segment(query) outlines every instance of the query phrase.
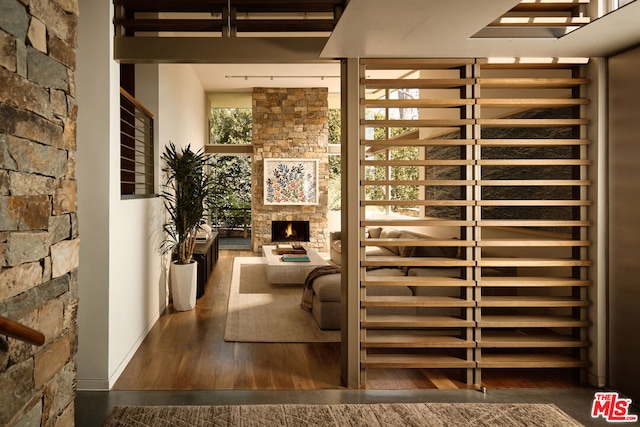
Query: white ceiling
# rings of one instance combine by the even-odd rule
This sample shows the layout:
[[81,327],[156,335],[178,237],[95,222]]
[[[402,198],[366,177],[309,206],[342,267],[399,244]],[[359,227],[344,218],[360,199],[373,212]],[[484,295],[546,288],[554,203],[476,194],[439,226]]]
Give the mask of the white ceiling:
[[[640,1],[636,0],[622,8],[560,38],[473,38],[473,35],[514,6],[520,0],[351,0],[324,48],[321,56],[327,59],[349,57],[397,57],[402,58],[437,57],[594,57],[607,56],[640,44]],[[254,87],[328,87],[330,93],[339,93],[339,63],[313,64],[195,64],[193,67],[206,92],[248,92]],[[232,78],[226,76],[241,76]]]
[[323,57],[507,57],[596,57],[609,55],[640,43],[640,4],[637,0],[595,21],[560,38],[473,38],[475,34],[517,4],[520,0],[351,0],[323,50]]
[[330,93],[340,93],[340,66],[338,62],[332,63],[312,64],[194,64],[192,67],[206,92],[250,92],[253,87],[328,87]]

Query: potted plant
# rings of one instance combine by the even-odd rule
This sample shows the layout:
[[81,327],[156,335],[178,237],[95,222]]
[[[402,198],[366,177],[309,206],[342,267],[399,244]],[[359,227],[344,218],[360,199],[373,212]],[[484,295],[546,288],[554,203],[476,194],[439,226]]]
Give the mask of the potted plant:
[[161,157],[166,178],[161,194],[167,214],[167,220],[163,227],[166,236],[161,245],[161,250],[165,253],[172,253],[174,258],[170,271],[171,285],[174,308],[180,311],[189,310],[195,308],[197,275],[197,264],[192,258],[196,242],[196,235],[201,226],[202,220],[210,205],[213,194],[213,182],[208,167],[208,159],[202,149],[194,153],[189,145],[179,150],[174,143],[170,142]]

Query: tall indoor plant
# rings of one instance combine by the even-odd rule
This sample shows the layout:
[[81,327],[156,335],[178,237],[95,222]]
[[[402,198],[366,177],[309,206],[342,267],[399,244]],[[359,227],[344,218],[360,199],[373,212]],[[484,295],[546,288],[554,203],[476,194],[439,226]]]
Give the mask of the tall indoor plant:
[[208,167],[208,159],[202,149],[195,152],[191,150],[190,145],[178,150],[174,143],[170,142],[161,157],[166,178],[161,194],[167,214],[167,220],[163,227],[166,235],[161,247],[164,253],[170,252],[175,256],[171,268],[171,282],[174,308],[181,311],[193,309],[195,305],[197,276],[197,264],[192,258],[195,247],[197,233],[205,214],[208,210],[213,196],[213,181]]

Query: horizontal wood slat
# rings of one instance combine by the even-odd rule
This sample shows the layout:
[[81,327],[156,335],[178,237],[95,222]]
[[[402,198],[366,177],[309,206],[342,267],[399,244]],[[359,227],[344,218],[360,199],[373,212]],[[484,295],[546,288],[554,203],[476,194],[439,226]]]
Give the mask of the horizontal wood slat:
[[511,180],[506,179],[502,180],[478,180],[477,183],[482,186],[586,186],[591,185],[591,181],[587,180],[550,180],[542,179],[520,180]]
[[527,276],[518,276],[516,277],[487,277],[479,282],[479,286],[484,287],[586,287],[591,285],[591,281],[587,280],[580,280],[568,277],[553,277],[545,276],[541,277]]
[[427,240],[419,238],[369,238],[361,241],[361,246],[382,246],[387,247],[412,246],[429,247],[444,246],[448,247],[469,246],[474,246],[476,245],[475,241],[452,239],[429,239]]
[[367,296],[361,303],[361,307],[455,307],[473,307],[477,304],[473,301],[465,300],[458,298],[438,296],[424,296],[420,297],[416,296]]
[[432,58],[418,59],[404,59],[400,61],[396,59],[382,59],[364,58],[360,60],[360,64],[371,70],[407,70],[421,69],[430,70],[453,69],[474,64],[476,60],[468,58],[458,58],[452,59],[442,58],[430,59]]
[[433,119],[411,120],[385,120],[382,119],[378,120],[361,120],[361,125],[368,127],[383,127],[402,128],[406,127],[410,128],[419,127],[455,127],[475,124],[474,120],[470,119]]
[[589,79],[583,78],[478,78],[477,83],[485,88],[511,88],[515,89],[522,88],[546,88],[550,89],[567,88],[571,88],[589,84]]
[[396,355],[382,354],[369,354],[361,363],[362,367],[367,368],[421,368],[425,369],[432,368],[472,368],[476,366],[475,362],[471,361],[467,361],[463,359],[445,355],[435,355],[423,354],[419,355],[401,354]]
[[475,327],[475,321],[447,316],[421,316],[399,315],[368,315],[365,319],[361,320],[361,326],[367,328],[446,328]]
[[388,140],[384,139],[380,140],[366,140],[368,139],[361,140],[361,145],[368,146],[375,148],[399,147],[410,146],[423,146],[427,147],[432,146],[458,146],[471,145],[475,144],[475,140],[469,139],[455,139],[451,140],[433,139],[406,139],[393,140]]
[[458,88],[463,86],[472,85],[477,82],[473,79],[467,78],[469,79],[362,79],[362,83],[369,88],[384,89],[412,88],[419,89],[441,89]]
[[485,328],[559,328],[582,327],[588,326],[590,322],[567,316],[533,316],[521,315],[517,316],[497,315],[490,316],[483,316],[477,321],[478,327]]
[[542,127],[546,128],[555,127],[562,127],[573,126],[588,125],[591,121],[587,119],[477,119],[477,123],[485,127],[512,127],[516,128],[523,127]]
[[410,181],[396,180],[365,180],[361,181],[361,186],[382,185],[407,186],[415,186],[413,185],[422,186],[472,186],[476,184],[476,181],[470,180],[444,180],[414,180]]
[[589,165],[592,163],[588,160],[580,159],[491,159],[489,160],[478,160],[477,164],[481,166],[574,166]]
[[361,284],[363,287],[372,286],[410,286],[425,287],[429,286],[446,287],[468,287],[475,286],[476,281],[449,277],[433,276],[370,276],[365,273],[365,277]]
[[567,355],[555,354],[527,354],[523,355],[515,354],[507,355],[483,355],[482,359],[476,362],[479,368],[546,368],[570,368],[589,367],[590,363]]
[[579,247],[577,246],[584,247],[591,245],[589,241],[573,240],[561,240],[557,239],[539,240],[515,239],[493,239],[489,240],[482,240],[477,242],[477,246],[484,247]]
[[479,200],[475,202],[477,206],[502,206],[500,207],[509,206],[541,206],[539,207],[556,206],[560,207],[567,206],[590,206],[591,202],[587,200]]
[[478,307],[585,307],[589,305],[587,301],[566,297],[542,296],[484,296],[478,303]]
[[472,99],[403,99],[399,100],[393,99],[386,100],[386,99],[365,99],[361,100],[361,105],[368,107],[406,108],[443,108],[460,107],[475,104],[476,101]]
[[480,226],[497,227],[552,227],[585,227],[591,225],[591,221],[571,220],[498,220],[480,220],[476,224]]
[[484,146],[556,146],[587,145],[591,143],[588,139],[478,139],[477,144]]
[[591,265],[591,262],[587,260],[553,258],[532,258],[515,257],[511,258],[485,258],[477,261],[477,265],[481,267],[581,267],[585,267]]
[[582,341],[569,336],[549,333],[528,335],[518,331],[506,332],[499,332],[492,330],[483,331],[481,339],[477,341],[477,346],[483,348],[564,348],[587,347],[591,344],[587,341]]
[[361,204],[363,206],[472,206],[476,204],[472,201],[460,200],[422,200],[418,201],[414,200],[377,200],[373,201],[362,201]]
[[585,105],[589,105],[589,99],[581,98],[519,98],[515,99],[501,98],[496,98],[494,99],[479,99],[475,102],[482,107],[507,108],[505,107],[534,108],[561,108]]
[[413,161],[409,160],[365,160],[361,161],[361,166],[433,166],[467,166],[474,165],[475,162],[471,160],[418,160]]
[[397,256],[365,256],[365,259],[362,261],[362,265],[368,267],[451,267],[471,267],[475,265],[474,261],[450,258],[430,257],[402,257],[398,258]]
[[365,227],[373,227],[377,226],[386,227],[402,227],[425,226],[448,227],[453,227],[470,226],[475,225],[475,221],[455,220],[433,219],[406,219],[408,220],[399,219],[395,220],[373,219],[361,221],[361,225]]
[[362,344],[363,348],[471,348],[476,347],[475,341],[462,339],[457,337],[437,335],[431,336],[416,335],[415,333],[409,333],[403,334],[399,333],[379,335],[373,335],[375,332],[368,333]]

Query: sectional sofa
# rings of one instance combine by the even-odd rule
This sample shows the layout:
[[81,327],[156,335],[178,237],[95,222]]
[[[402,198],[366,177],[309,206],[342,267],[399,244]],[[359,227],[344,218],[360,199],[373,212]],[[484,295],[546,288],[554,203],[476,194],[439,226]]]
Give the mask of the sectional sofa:
[[[311,312],[321,329],[340,329],[340,323],[341,273],[334,273],[317,278],[312,282],[313,298]],[[366,259],[384,258],[386,264],[394,258],[400,259],[410,257],[434,257],[455,258],[459,257],[459,248],[455,246],[383,246],[366,246]],[[389,266],[378,268],[370,268],[366,275],[373,276],[422,276],[427,275],[457,277],[461,274],[460,268],[407,268]],[[434,239],[435,237],[411,231],[380,227],[367,229],[367,237],[373,239],[400,239],[404,240],[419,239]],[[406,286],[408,287],[367,286],[367,294],[373,296],[409,296],[416,295],[430,290]],[[331,232],[330,237],[330,258],[337,265],[341,265],[342,241],[340,232]],[[367,312],[374,314],[395,314],[394,309],[390,308],[374,308]],[[407,313],[405,308],[403,313]]]

